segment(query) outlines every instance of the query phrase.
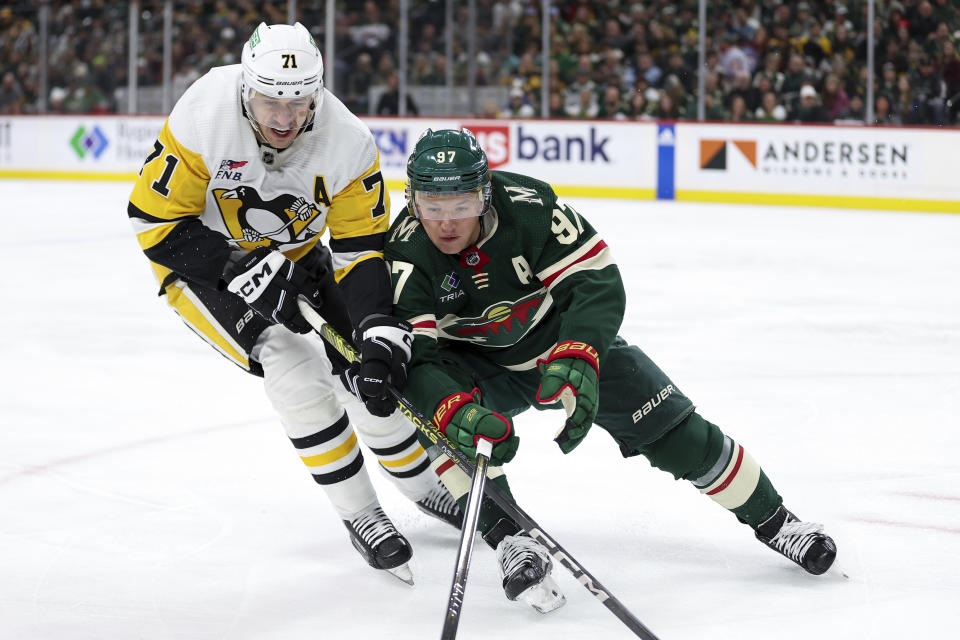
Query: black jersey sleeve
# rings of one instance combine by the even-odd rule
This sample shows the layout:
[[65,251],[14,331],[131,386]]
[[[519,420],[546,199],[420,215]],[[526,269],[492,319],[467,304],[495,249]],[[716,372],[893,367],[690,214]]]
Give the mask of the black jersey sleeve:
[[339,283],[351,315],[354,325],[370,314],[377,313],[388,315],[392,313],[392,290],[390,276],[385,263],[382,258],[370,258],[359,263],[344,276]]
[[[187,218],[175,223],[161,242],[143,249],[148,259],[169,269],[178,276],[207,287],[216,289],[222,287],[221,274],[231,252],[231,247],[222,235],[208,228],[197,218]],[[130,203],[128,207],[128,216],[151,222],[159,222]]]

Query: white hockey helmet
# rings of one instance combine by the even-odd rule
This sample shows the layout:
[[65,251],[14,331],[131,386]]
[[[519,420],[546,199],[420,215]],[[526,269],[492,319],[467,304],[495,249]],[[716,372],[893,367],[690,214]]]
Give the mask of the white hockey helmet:
[[290,122],[295,122],[299,128],[297,136],[312,123],[315,111],[320,107],[323,95],[323,63],[318,47],[309,32],[301,23],[268,25],[261,22],[243,47],[241,58],[242,71],[241,82],[241,96],[246,115],[254,129],[262,135],[261,127],[266,126],[281,129],[283,124],[273,121],[273,114],[254,103],[254,98],[263,99],[274,105],[287,105],[286,114],[291,115]]

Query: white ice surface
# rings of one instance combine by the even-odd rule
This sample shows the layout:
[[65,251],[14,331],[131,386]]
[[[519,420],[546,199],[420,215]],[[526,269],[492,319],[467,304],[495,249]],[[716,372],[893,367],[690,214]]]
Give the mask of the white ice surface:
[[[517,419],[522,446],[508,470],[520,504],[662,639],[954,638],[960,625],[960,448],[960,216],[570,199],[613,246],[630,300],[621,334],[642,347],[697,404],[701,413],[751,450],[795,513],[826,524],[850,579],[809,576],[758,543],[747,528],[684,482],[676,482],[641,459],[624,460],[600,428],[567,457],[550,440],[561,415],[527,413]],[[344,528],[293,452],[257,380],[234,367],[184,327],[162,301],[124,213],[129,184],[0,181],[5,236],[0,241],[0,355],[0,639],[438,638],[458,544],[457,532],[421,515],[376,473],[383,504],[414,545],[415,588],[367,567],[349,545]],[[470,574],[459,638],[632,638],[620,622],[561,568],[557,575],[569,603],[546,617],[504,599],[492,551],[478,543]]]

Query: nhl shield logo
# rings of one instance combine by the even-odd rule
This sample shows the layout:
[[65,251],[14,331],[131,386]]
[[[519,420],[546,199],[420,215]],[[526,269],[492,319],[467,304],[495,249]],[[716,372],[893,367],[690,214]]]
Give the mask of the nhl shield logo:
[[490,258],[485,254],[476,246],[472,246],[461,252],[459,262],[460,266],[473,269],[476,273],[480,273],[485,265],[490,262]]

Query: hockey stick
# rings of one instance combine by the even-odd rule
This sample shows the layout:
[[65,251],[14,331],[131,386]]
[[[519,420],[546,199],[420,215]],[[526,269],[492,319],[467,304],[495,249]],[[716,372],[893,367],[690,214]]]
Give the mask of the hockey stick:
[[[555,560],[561,564],[596,598],[602,603],[638,637],[648,640],[658,640],[657,636],[638,619],[590,573],[585,569],[558,543],[549,536],[514,500],[495,484],[490,483],[485,486],[486,493],[532,537],[543,545]],[[397,401],[400,411],[409,420],[452,461],[466,473],[472,476],[475,468],[466,456],[452,445],[438,428],[412,405],[402,394],[390,385],[387,392]],[[299,299],[299,307],[304,316],[323,338],[349,363],[358,362],[359,358],[355,348],[326,323],[304,299]]]
[[476,464],[468,497],[453,580],[448,600],[448,604],[441,635],[441,640],[452,640],[456,637],[471,558],[479,514],[487,476],[487,470],[492,449],[492,441],[481,438],[477,443]]

